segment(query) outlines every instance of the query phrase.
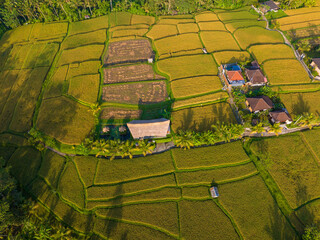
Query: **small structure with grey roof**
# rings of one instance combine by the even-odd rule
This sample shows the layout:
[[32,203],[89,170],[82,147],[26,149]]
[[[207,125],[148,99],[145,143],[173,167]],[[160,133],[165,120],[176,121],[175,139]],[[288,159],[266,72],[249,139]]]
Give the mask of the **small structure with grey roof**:
[[248,98],[246,100],[246,104],[248,108],[251,112],[258,113],[256,112],[264,111],[272,109],[274,105],[273,104],[272,100],[267,96],[258,96],[260,97],[256,97]]
[[218,188],[215,186],[214,186],[210,188],[210,190],[212,198],[217,198],[219,195]]
[[161,138],[165,138],[170,132],[170,120],[163,118],[159,119],[147,120],[134,120],[128,123],[127,124],[128,127],[131,134],[134,139],[140,139]]
[[276,110],[278,111],[273,111],[269,113],[270,119],[272,123],[288,124],[292,123],[292,119],[288,112],[284,110]]
[[263,2],[262,4],[264,8],[264,12],[268,12],[271,11],[277,12],[280,8],[274,1],[270,0],[270,1]]
[[320,58],[313,58],[311,64],[310,64],[318,74],[319,77],[320,75]]

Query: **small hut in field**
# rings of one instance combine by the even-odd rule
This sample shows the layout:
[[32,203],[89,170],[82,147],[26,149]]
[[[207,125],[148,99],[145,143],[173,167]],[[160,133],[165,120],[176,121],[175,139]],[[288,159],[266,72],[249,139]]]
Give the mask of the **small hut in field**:
[[170,132],[170,120],[163,118],[159,119],[147,120],[134,120],[128,123],[127,124],[131,134],[134,139],[140,139],[161,138],[165,138]]
[[218,188],[215,186],[214,186],[210,188],[210,190],[212,198],[217,198],[219,195]]

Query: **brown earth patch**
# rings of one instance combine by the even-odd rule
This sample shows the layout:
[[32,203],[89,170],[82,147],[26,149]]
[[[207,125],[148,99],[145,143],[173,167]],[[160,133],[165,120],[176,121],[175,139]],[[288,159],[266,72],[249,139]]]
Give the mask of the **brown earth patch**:
[[133,104],[147,104],[158,103],[166,100],[167,94],[166,84],[165,81],[157,81],[155,82],[137,83],[105,86],[103,89],[103,93],[102,97],[103,101],[110,102],[126,103]]
[[101,113],[100,118],[103,119],[139,119],[142,113],[142,110],[130,110],[119,108],[104,108]]
[[104,69],[104,84],[111,83],[129,82],[138,81],[150,80],[159,79],[165,79],[163,76],[155,74],[151,65],[144,64],[140,64],[138,65],[134,65],[117,67]]
[[146,61],[150,58],[154,58],[154,53],[150,44],[149,40],[141,39],[137,40],[131,40],[115,42],[111,42],[108,47],[108,50],[105,59],[105,64],[110,65],[116,64],[123,63],[137,62]]

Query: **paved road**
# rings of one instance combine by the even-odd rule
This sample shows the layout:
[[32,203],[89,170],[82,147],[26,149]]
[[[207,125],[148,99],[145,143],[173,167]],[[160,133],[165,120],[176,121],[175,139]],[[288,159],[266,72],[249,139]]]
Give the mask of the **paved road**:
[[269,24],[269,22],[265,16],[260,10],[256,8],[252,5],[252,7],[257,13],[261,14],[262,17],[267,24],[266,27],[267,30],[272,31],[276,31],[280,33],[284,39],[286,45],[290,46],[292,49],[297,59],[301,64],[305,70],[308,74],[310,79],[313,80],[314,78],[310,70],[307,66],[303,60],[299,55],[291,43],[284,34],[283,32],[277,29],[270,29]]

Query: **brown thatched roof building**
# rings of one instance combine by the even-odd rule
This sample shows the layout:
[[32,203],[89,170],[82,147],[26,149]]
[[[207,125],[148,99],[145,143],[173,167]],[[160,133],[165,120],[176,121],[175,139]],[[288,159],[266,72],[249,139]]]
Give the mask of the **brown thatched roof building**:
[[267,96],[259,96],[261,97],[257,97],[247,98],[246,100],[246,104],[248,108],[251,112],[257,112],[272,109],[273,107],[273,103],[271,99]]
[[292,123],[292,119],[291,117],[286,111],[282,110],[277,110],[279,111],[274,111],[269,113],[270,117],[271,117],[271,121],[274,123],[284,123],[288,124]]
[[134,139],[138,139],[157,138],[163,138],[167,136],[170,132],[170,120],[169,120],[162,118],[161,119],[145,120],[134,120],[128,123],[127,124],[128,127]]

